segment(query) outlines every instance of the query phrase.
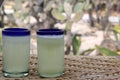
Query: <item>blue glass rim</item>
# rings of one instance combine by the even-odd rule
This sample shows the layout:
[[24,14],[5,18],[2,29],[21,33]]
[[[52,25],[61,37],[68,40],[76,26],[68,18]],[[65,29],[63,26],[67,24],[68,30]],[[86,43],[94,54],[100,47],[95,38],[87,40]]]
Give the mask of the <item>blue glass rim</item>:
[[41,29],[37,31],[37,35],[47,35],[45,36],[50,35],[63,35],[64,33],[64,31],[60,29]]
[[2,30],[2,35],[9,36],[26,36],[30,35],[30,30],[29,30],[25,28],[6,28]]

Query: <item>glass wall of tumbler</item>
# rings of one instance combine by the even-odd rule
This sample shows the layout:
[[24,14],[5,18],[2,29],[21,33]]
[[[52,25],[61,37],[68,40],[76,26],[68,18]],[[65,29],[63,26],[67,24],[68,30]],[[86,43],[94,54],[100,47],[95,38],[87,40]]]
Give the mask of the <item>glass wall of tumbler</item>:
[[38,70],[39,76],[44,77],[57,77],[63,75],[64,71],[64,35],[62,30],[58,29],[41,29],[37,31],[37,44],[38,60]]
[[3,60],[2,58],[3,62],[3,76],[8,77],[23,77],[28,75],[29,69],[29,64],[30,48],[30,31],[28,29],[22,28],[5,28],[7,29],[3,29],[2,32],[2,46]]

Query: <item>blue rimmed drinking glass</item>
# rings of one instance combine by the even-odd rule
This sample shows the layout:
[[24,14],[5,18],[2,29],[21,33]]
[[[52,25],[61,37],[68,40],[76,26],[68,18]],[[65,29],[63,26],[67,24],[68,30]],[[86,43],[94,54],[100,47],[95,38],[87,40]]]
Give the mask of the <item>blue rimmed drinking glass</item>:
[[30,48],[30,31],[28,29],[22,28],[5,28],[7,29],[3,29],[2,32],[2,41],[3,57],[3,75],[6,77],[23,77],[28,75],[29,66],[29,62]]
[[37,33],[37,43],[38,47],[37,45],[38,49],[37,49],[38,51],[38,70],[39,76],[44,77],[56,77],[62,75],[64,71],[64,35],[62,30],[58,29],[40,29],[42,30],[38,30]]

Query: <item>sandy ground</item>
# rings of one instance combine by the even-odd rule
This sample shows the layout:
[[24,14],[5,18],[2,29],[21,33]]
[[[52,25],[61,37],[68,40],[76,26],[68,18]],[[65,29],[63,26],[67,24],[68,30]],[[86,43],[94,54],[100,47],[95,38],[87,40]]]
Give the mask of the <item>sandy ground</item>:
[[[74,33],[78,33],[82,35],[81,37],[82,43],[80,47],[80,52],[81,52],[90,48],[94,48],[96,44],[97,45],[100,45],[103,39],[103,31],[95,31],[93,34],[92,30],[89,25],[82,21],[77,22],[79,23],[74,23],[72,27],[71,31],[74,35]],[[37,47],[36,40],[35,39],[31,39],[31,47],[32,53],[38,53],[36,51]],[[65,25],[66,24],[57,24],[57,25],[60,29],[64,29]]]
[[[88,25],[90,24],[86,22],[88,22],[88,15],[87,17],[85,16],[82,18],[83,19],[78,22],[73,24],[72,29],[71,27],[71,31],[73,34],[78,33],[76,34],[81,34],[82,36],[81,37],[82,43],[79,50],[81,51],[79,52],[81,52],[90,48],[94,48],[96,44],[97,45],[100,45],[103,40],[103,31],[96,30],[93,34],[93,29]],[[34,36],[34,40],[32,37],[31,42],[31,53],[32,53],[36,54],[37,52],[37,45],[35,37],[35,33],[33,33],[32,36]],[[64,24],[59,24],[59,23],[54,26],[57,27],[61,29],[65,29],[65,24],[63,23]]]

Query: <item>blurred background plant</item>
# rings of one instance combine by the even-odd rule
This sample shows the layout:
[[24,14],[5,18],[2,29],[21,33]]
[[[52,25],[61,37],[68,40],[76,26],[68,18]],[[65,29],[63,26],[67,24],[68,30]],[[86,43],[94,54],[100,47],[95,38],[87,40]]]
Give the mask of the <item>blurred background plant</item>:
[[[4,28],[9,27],[24,27],[29,29],[33,32],[33,36],[35,40],[35,36],[34,32],[39,29],[46,28],[59,28],[64,30],[65,34],[65,53],[66,55],[70,54],[77,55],[105,55],[109,56],[114,55],[118,55],[120,51],[120,38],[119,40],[120,32],[120,13],[119,15],[120,9],[120,0],[6,0],[5,4],[4,5],[1,9],[1,14],[0,12],[1,17],[0,21],[0,25],[1,29],[3,26]],[[84,50],[81,50],[83,46],[81,45],[84,43],[83,38],[85,36],[94,36],[97,31],[101,31],[104,33],[100,35],[104,36],[103,37],[103,40],[99,43],[101,44],[95,44],[94,47],[89,48]],[[90,31],[85,33],[82,31],[90,29]],[[87,24],[87,28],[84,28],[84,25]],[[83,25],[81,25],[81,20],[83,23]],[[76,31],[73,31],[73,29],[76,29]],[[92,40],[87,40],[88,42]],[[86,43],[86,47],[88,46]],[[78,27],[78,28],[75,27],[79,26]],[[94,44],[89,44],[92,45]]]

